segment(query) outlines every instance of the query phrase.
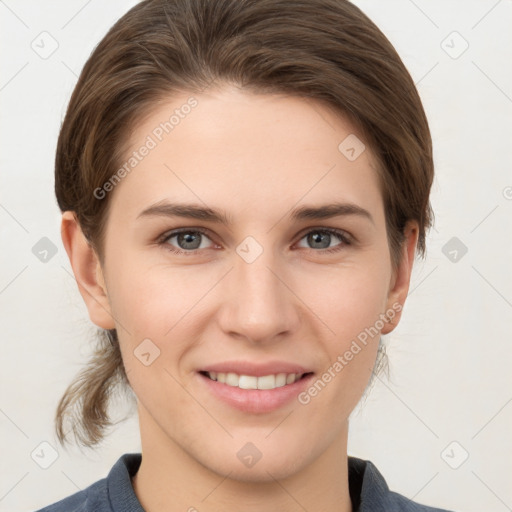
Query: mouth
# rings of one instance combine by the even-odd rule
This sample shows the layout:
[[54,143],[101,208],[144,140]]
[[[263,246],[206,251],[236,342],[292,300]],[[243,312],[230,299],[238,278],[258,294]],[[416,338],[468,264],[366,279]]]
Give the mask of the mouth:
[[208,393],[224,404],[248,414],[266,414],[280,409],[293,403],[299,394],[310,385],[313,379],[314,372],[296,373],[288,373],[266,374],[266,370],[257,375],[238,374],[233,372],[215,372],[211,370],[197,372],[200,381]]
[[294,362],[282,360],[253,361],[247,360],[231,360],[212,364],[197,368],[198,384],[208,395],[212,396],[220,402],[245,413],[256,414],[270,413],[277,410],[291,405],[300,393],[310,385],[314,378],[314,372],[309,368]]
[[226,385],[232,387],[247,390],[271,390],[291,385],[310,376],[314,372],[296,373],[282,373],[263,375],[259,376],[239,374],[231,372],[200,371],[199,373],[209,379]]

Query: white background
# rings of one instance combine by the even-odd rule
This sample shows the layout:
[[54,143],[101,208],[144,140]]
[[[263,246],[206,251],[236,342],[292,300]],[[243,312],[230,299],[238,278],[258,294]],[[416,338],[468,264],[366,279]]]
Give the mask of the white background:
[[[431,195],[437,221],[428,238],[428,256],[417,263],[403,319],[387,340],[391,375],[378,378],[366,402],[353,412],[348,454],[372,460],[393,490],[422,503],[467,512],[504,512],[512,509],[512,236],[512,75],[510,66],[512,45],[512,2],[491,0],[357,0],[357,4],[375,21],[395,46],[417,84],[429,119],[435,148],[436,177]],[[61,449],[53,431],[53,417],[59,397],[88,356],[93,331],[60,239],[60,214],[53,193],[53,161],[58,130],[77,76],[91,51],[112,24],[136,2],[130,1],[4,1],[0,2],[1,73],[0,78],[1,253],[0,284],[1,356],[0,421],[0,510],[14,512],[34,510],[69,495],[104,477],[121,454],[140,450],[136,415],[116,428],[98,450]],[[41,58],[30,46],[46,30],[60,45],[48,59]],[[43,441],[51,444],[59,457],[45,470],[30,457]],[[31,251],[40,238],[47,237],[58,247],[57,254],[44,264]],[[443,253],[443,247],[455,236],[467,247],[467,253],[453,261]]]

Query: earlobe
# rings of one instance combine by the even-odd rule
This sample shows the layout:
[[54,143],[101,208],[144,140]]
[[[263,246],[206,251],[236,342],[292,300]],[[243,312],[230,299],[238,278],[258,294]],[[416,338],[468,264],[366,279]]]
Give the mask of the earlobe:
[[115,329],[115,323],[112,315],[105,282],[97,254],[88,242],[72,211],[65,211],[62,216],[61,233],[63,244],[68,255],[79,290],[88,310],[91,321],[98,326],[104,329]]
[[403,308],[409,289],[419,232],[419,228],[416,221],[409,221],[404,229],[405,240],[402,247],[401,260],[392,278],[387,301],[387,311],[393,311],[394,315],[390,322],[386,323],[381,332],[383,334],[387,334],[393,330],[398,324],[400,320]]

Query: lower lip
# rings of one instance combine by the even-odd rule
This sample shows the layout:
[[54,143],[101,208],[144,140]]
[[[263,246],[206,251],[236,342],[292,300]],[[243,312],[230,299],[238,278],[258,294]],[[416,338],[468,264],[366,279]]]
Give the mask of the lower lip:
[[315,374],[309,374],[292,384],[287,385],[269,390],[243,389],[225,384],[211,379],[199,372],[198,375],[212,393],[220,400],[244,412],[251,413],[266,413],[276,410],[295,399],[309,384]]

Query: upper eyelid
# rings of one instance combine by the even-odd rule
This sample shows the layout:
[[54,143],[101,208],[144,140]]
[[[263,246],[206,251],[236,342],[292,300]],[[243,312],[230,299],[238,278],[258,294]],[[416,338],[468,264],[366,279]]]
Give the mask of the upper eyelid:
[[193,227],[187,227],[185,228],[178,228],[171,230],[167,231],[158,237],[158,241],[164,241],[169,239],[181,233],[194,232],[199,232],[207,236],[212,240],[212,233],[209,229],[205,228]]

